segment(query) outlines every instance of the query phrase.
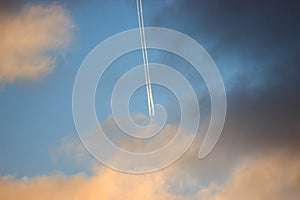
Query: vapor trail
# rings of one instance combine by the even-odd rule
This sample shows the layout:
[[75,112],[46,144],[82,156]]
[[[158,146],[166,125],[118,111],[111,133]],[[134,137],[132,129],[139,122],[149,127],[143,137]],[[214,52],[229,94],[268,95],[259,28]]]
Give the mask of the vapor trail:
[[141,41],[142,51],[144,66],[145,78],[146,82],[146,86],[148,102],[148,109],[150,117],[155,115],[154,109],[154,106],[152,92],[150,77],[149,66],[147,49],[146,42],[144,24],[143,14],[142,5],[142,0],[136,0],[137,6],[138,17],[138,21],[140,33],[140,37]]

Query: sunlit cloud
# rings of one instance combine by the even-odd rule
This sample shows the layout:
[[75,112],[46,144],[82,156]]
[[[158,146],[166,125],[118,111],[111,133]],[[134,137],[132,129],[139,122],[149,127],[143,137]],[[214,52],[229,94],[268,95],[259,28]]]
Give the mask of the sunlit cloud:
[[72,30],[74,25],[67,10],[58,5],[49,5],[45,6],[35,5],[27,5],[18,12],[13,12],[0,15],[0,68],[0,83],[10,83],[25,80],[36,80],[44,77],[53,71],[55,67],[55,58],[67,47],[71,40],[72,36]]
[[156,173],[139,175],[135,175],[122,173],[106,168],[98,168],[92,176],[88,176],[84,174],[78,174],[70,176],[62,174],[56,174],[31,178],[25,177],[18,179],[10,176],[0,177],[0,198],[8,200],[13,199],[45,199],[53,199],[57,200],[62,199],[85,199],[89,200],[100,199],[129,199],[133,200],[137,199],[194,199],[217,200],[254,199],[262,200],[267,199],[281,200],[282,199],[297,199],[300,194],[298,189],[300,185],[300,159],[296,156],[281,152],[264,155],[257,158],[254,157],[245,161],[240,165],[235,167],[235,169],[224,183],[218,184],[213,182],[206,186],[200,187],[196,192],[189,194],[181,194],[172,192],[171,188],[175,185],[185,187],[193,187],[193,184],[198,184],[197,182],[185,183],[179,184],[184,178],[174,179],[182,169],[177,167],[164,169]]
[[[262,153],[248,155],[236,162],[224,162],[228,157],[224,158],[224,154],[230,154],[226,148],[222,147],[222,154],[218,154],[219,149],[206,159],[199,161],[197,157],[198,147],[198,141],[176,162],[170,166],[155,173],[134,175],[118,172],[105,167],[95,161],[86,151],[78,138],[70,137],[64,137],[56,155],[61,156],[61,160],[69,159],[68,163],[84,166],[84,168],[90,168],[91,175],[80,174],[68,176],[62,174],[42,177],[45,181],[45,185],[50,184],[57,187],[64,185],[60,190],[66,190],[66,194],[57,197],[56,199],[70,198],[101,199],[188,199],[218,200],[255,199],[261,200],[268,199],[280,200],[283,199],[296,199],[300,194],[298,189],[300,186],[300,160],[295,151],[281,148]],[[34,188],[33,183],[41,178],[35,178],[15,179],[11,177],[1,178],[6,181],[4,185],[13,184],[23,188]],[[140,150],[141,146],[129,141],[124,140],[118,136],[121,141],[115,140],[121,147],[128,148],[133,151]],[[104,124],[105,129],[111,134],[117,134],[117,130],[112,119],[108,119]],[[170,126],[163,131],[172,135],[176,130],[176,126]],[[117,159],[121,162],[126,163],[122,158],[117,155],[113,155],[111,159]],[[156,145],[155,142],[142,145],[144,147]],[[167,133],[165,138],[160,138],[160,140],[170,140]],[[162,159],[169,155],[161,155]],[[230,165],[230,170],[228,170],[226,165]],[[51,192],[42,187],[45,192]],[[222,172],[223,178],[219,177]],[[56,191],[54,187],[52,192]],[[28,199],[33,197],[28,196]]]

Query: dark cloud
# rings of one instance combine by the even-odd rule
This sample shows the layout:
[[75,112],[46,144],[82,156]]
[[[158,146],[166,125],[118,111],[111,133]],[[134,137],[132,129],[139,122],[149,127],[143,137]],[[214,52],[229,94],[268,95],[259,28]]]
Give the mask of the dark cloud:
[[0,10],[1,14],[0,14],[1,16],[8,13],[14,12],[18,10],[19,10],[23,3],[23,1],[21,0],[14,0],[10,1],[0,0]]
[[299,69],[299,63],[290,63],[291,60],[295,61],[300,48],[299,42],[300,28],[300,14],[298,10],[300,3],[292,0],[286,1],[244,1],[230,0],[224,1],[214,0],[210,1],[189,0],[185,1],[175,1],[170,5],[164,9],[155,17],[150,25],[157,25],[176,29],[185,33],[193,37],[203,45],[209,52],[215,60],[222,71],[234,70],[239,72],[238,77],[242,74],[244,79],[246,74],[248,79],[262,79],[272,73],[273,69],[278,70],[278,65],[280,62],[282,68],[294,71],[296,67]]
[[0,11],[1,11],[0,15],[9,16],[18,12],[26,5],[38,4],[41,5],[48,3],[55,2],[55,1],[37,0],[0,0]]
[[12,12],[19,11],[23,6],[28,5],[35,4],[42,5],[57,4],[68,7],[68,6],[72,5],[73,6],[81,6],[84,1],[78,0],[59,0],[61,1],[53,0],[0,0],[0,8],[1,12],[11,13]]
[[[269,151],[282,150],[292,152],[300,152],[300,124],[300,92],[298,88],[300,84],[300,61],[299,57],[300,47],[300,13],[298,9],[300,5],[299,1],[290,0],[286,1],[248,0],[244,1],[232,0],[212,0],[208,1],[188,0],[185,1],[174,1],[163,9],[149,22],[150,26],[161,26],[181,31],[191,36],[203,45],[214,59],[223,75],[227,89],[228,103],[227,118],[223,133],[216,147],[204,163],[199,162],[191,166],[196,171],[214,166],[210,163],[219,162],[225,168],[226,164],[235,162],[251,154],[262,154]],[[195,78],[190,74],[191,79],[195,82]],[[233,76],[226,77],[228,73]],[[221,176],[225,169],[219,173]]]
[[9,1],[5,0],[1,0],[0,3],[0,8],[4,9],[8,9],[12,8],[17,7],[21,4],[22,4],[23,1],[21,0],[11,0]]

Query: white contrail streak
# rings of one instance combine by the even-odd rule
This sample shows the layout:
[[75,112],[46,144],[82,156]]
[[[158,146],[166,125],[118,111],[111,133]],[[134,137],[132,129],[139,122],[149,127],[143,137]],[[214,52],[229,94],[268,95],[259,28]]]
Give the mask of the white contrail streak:
[[148,109],[150,117],[155,115],[154,108],[154,104],[153,100],[151,84],[150,77],[149,66],[147,49],[146,42],[144,24],[143,15],[142,4],[142,0],[136,0],[137,6],[138,17],[138,21],[140,33],[140,37],[141,41],[142,51],[144,66],[145,78],[146,82],[146,86],[148,102]]

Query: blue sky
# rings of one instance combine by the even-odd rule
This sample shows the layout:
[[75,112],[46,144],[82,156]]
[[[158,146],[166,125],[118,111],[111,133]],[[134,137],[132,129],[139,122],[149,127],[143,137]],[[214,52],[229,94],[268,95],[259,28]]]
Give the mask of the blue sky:
[[[300,75],[299,48],[300,18],[298,10],[299,3],[295,1],[280,2],[264,1],[246,1],[242,3],[235,0],[224,1],[170,0],[148,1],[144,0],[144,17],[146,26],[159,26],[180,31],[192,37],[203,46],[215,61],[223,77],[228,97],[228,112],[223,134],[211,156],[203,162],[193,160],[188,154],[179,161],[174,178],[167,177],[169,193],[185,195],[198,193],[203,187],[213,182],[219,183],[228,181],[224,188],[231,184],[230,173],[246,160],[255,157],[249,166],[258,167],[271,163],[282,164],[275,156],[267,156],[271,153],[280,152],[286,162],[299,161],[293,155],[299,153],[299,91]],[[80,146],[72,116],[72,91],[76,74],[83,60],[96,45],[113,35],[123,31],[138,27],[136,7],[135,1],[124,0],[116,1],[96,0],[83,2],[66,0],[61,2],[45,1],[13,1],[9,3],[1,1],[0,29],[11,31],[9,24],[14,24],[13,19],[25,16],[29,8],[42,5],[36,9],[50,13],[40,16],[48,18],[44,25],[38,24],[37,30],[44,28],[49,31],[49,39],[58,35],[62,38],[58,46],[52,47],[53,40],[46,44],[50,48],[41,47],[47,57],[55,58],[55,64],[50,66],[51,71],[37,77],[25,76],[26,72],[21,72],[14,76],[0,76],[0,176],[14,175],[17,179],[25,176],[32,178],[57,172],[70,176],[80,173],[93,174],[95,168],[106,169],[102,165],[94,161]],[[112,89],[117,79],[128,70],[143,63],[141,52],[135,51],[122,57],[111,65],[99,86],[96,97],[97,114],[100,121],[109,124],[110,109],[108,105]],[[170,53],[149,49],[150,62],[156,62],[170,65],[190,80],[198,96],[200,106],[204,114],[204,126],[208,125],[205,118],[210,114],[208,93],[202,79],[186,61]],[[169,125],[176,125],[178,121],[175,98],[170,92],[159,86],[153,86],[154,98],[157,102],[163,104],[171,114],[169,120]],[[147,113],[146,92],[141,87],[134,96],[130,108],[133,113]],[[2,45],[0,52],[1,73],[5,74],[11,68],[7,65],[11,50]],[[267,163],[255,160],[257,155],[271,159]],[[25,37],[20,39],[16,38],[14,49],[18,49],[19,45]],[[190,152],[194,152],[202,138],[198,138]],[[288,168],[283,166],[277,169],[280,174]],[[27,25],[35,25],[35,20],[31,19]],[[52,25],[51,20],[58,20],[57,25]],[[293,191],[293,195],[299,194],[299,190]],[[52,8],[58,13],[53,15]],[[13,35],[20,36],[12,30]],[[23,68],[16,66],[13,70]],[[28,53],[26,58],[33,56]],[[69,152],[62,152],[67,148]]]
[[[51,150],[59,145],[60,139],[66,135],[75,135],[76,131],[74,125],[72,115],[72,95],[73,83],[77,72],[83,60],[92,49],[102,41],[115,34],[129,29],[137,27],[137,18],[135,2],[123,1],[118,2],[112,1],[105,1],[105,3],[94,1],[87,3],[80,3],[73,5],[67,1],[64,6],[69,9],[70,15],[75,25],[72,35],[72,43],[63,55],[57,58],[56,62],[55,71],[48,76],[41,80],[30,82],[11,84],[6,84],[1,92],[1,121],[4,122],[1,127],[1,149],[1,170],[3,174],[14,174],[18,176],[32,176],[58,170],[60,166],[55,164],[51,155]],[[139,51],[120,59],[103,82],[103,89],[106,93],[105,97],[98,96],[99,101],[104,101],[109,99],[112,87],[111,72],[118,77],[132,67],[142,63],[142,58]],[[151,23],[153,16],[161,7],[155,4],[145,8],[145,13],[146,25],[150,26],[155,24]],[[132,107],[143,112],[147,109],[145,102],[146,100],[145,94],[142,89],[137,94],[136,106]],[[98,116],[101,121],[105,120],[111,112],[108,106],[100,106]],[[161,59],[155,51],[150,52],[150,58],[152,62],[157,62]],[[70,172],[73,172],[73,167],[70,167]],[[64,169],[68,174],[68,167]],[[126,66],[125,70],[121,65]],[[153,90],[160,90],[158,87]]]

